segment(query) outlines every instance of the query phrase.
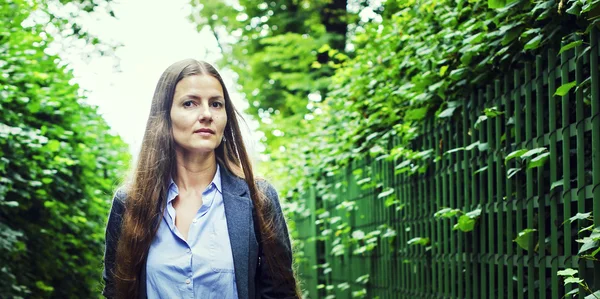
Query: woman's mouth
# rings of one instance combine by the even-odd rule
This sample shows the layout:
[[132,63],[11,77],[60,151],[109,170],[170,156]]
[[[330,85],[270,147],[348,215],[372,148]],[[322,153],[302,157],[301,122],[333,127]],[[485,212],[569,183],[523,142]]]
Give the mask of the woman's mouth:
[[216,133],[212,130],[207,128],[201,128],[203,129],[199,129],[195,131],[194,130],[194,134],[198,134],[202,136],[210,136],[215,134]]

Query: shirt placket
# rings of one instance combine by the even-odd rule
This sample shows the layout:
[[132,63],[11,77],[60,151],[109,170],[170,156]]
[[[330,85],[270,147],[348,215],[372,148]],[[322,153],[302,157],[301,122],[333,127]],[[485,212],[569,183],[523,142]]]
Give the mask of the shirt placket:
[[[186,273],[185,271],[186,276],[185,283],[185,288],[187,296],[185,297],[192,299],[194,298],[194,291],[193,270],[193,253],[191,248],[190,243],[186,242],[187,250],[186,248],[186,253],[188,261],[188,265],[186,268]],[[191,227],[190,231],[190,233],[192,229]]]
[[194,297],[194,287],[193,272],[194,274],[193,253],[192,248],[194,244],[198,242],[197,238],[200,233],[200,226],[202,223],[202,218],[205,217],[208,211],[214,200],[215,195],[213,189],[217,189],[211,184],[203,193],[202,196],[207,199],[206,206],[204,202],[202,206],[198,211],[192,221],[188,235],[188,238],[185,243],[187,247],[186,253],[189,257],[189,264],[187,271],[186,270],[187,277],[185,281],[186,287],[188,298],[193,299]]

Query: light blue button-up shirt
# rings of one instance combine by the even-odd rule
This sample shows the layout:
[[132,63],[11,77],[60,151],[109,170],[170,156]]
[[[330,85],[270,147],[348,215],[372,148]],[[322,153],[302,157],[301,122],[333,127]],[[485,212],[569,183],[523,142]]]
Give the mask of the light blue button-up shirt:
[[175,225],[176,213],[172,203],[178,194],[178,186],[172,181],[169,188],[165,212],[156,235],[149,250],[146,268],[147,272],[146,286],[148,298],[238,298],[235,279],[233,257],[228,232],[222,194],[219,165],[212,181],[202,194],[203,203],[193,220],[188,233],[188,240],[184,239]]

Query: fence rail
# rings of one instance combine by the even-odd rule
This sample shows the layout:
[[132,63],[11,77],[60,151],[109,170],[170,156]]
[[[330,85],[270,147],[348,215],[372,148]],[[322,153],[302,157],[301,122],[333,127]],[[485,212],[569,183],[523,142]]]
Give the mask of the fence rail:
[[[375,159],[356,161],[343,173],[328,180],[330,198],[319,197],[314,187],[304,196],[308,209],[324,213],[297,216],[294,220],[305,260],[298,267],[308,298],[346,298],[363,296],[373,298],[559,298],[579,286],[572,284],[564,285],[564,279],[556,273],[565,268],[574,268],[593,290],[600,290],[600,262],[581,258],[578,253],[583,244],[575,242],[590,232],[578,233],[587,226],[600,227],[600,106],[598,72],[598,32],[591,30],[589,51],[583,52],[583,45],[560,54],[551,49],[509,74],[500,75],[492,84],[478,88],[467,99],[454,99],[462,105],[449,120],[428,119],[423,125],[420,136],[414,140],[412,150],[424,151],[432,149],[432,159],[414,162],[414,167],[428,167],[424,174],[395,173],[396,162]],[[524,167],[533,160],[512,159],[505,163],[507,155],[520,149],[530,149],[546,147],[546,163],[536,168]],[[459,217],[437,218],[433,215],[444,208],[459,209],[461,214],[473,212],[475,223],[472,231],[452,230]],[[573,81],[578,84],[563,96],[555,96],[557,88]],[[578,213],[592,212],[593,220],[566,221]],[[475,125],[486,108],[501,113]],[[525,235],[523,249],[514,241],[521,233]],[[471,146],[468,150],[451,150]],[[394,193],[381,194],[392,188]],[[580,297],[586,291],[580,287]]]

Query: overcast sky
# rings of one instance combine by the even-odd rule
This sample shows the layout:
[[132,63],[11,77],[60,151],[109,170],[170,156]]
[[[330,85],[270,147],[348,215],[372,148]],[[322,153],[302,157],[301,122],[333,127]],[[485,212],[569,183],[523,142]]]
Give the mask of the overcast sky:
[[[99,111],[110,125],[130,146],[131,153],[136,156],[140,147],[153,93],[157,82],[164,69],[174,62],[186,58],[193,58],[214,63],[220,56],[219,49],[211,32],[206,30],[198,34],[196,26],[186,19],[189,12],[188,0],[126,0],[111,5],[117,19],[95,15],[82,20],[84,27],[104,40],[109,41],[114,40],[124,45],[117,50],[116,55],[120,60],[120,72],[116,72],[114,68],[115,58],[95,58],[90,61],[84,61],[71,54],[66,58],[73,69],[78,82],[87,92],[88,102],[99,107]],[[221,71],[235,106],[240,110],[247,108],[247,102],[235,91],[234,76],[231,72]],[[258,139],[253,131],[249,151],[255,153],[254,139]],[[257,124],[247,116],[245,118],[254,132]]]

